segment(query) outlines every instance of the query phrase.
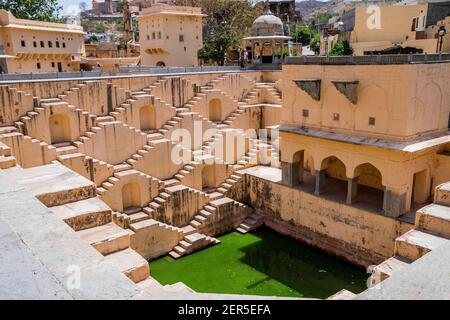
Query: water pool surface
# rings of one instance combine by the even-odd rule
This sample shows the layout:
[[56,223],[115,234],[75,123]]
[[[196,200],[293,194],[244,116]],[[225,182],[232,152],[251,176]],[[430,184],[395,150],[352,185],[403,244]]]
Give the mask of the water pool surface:
[[345,288],[355,293],[359,293],[366,289],[366,281],[369,275],[365,271],[320,251],[276,233],[265,227],[244,235],[235,232],[219,237],[222,243],[176,260],[168,256],[150,262],[151,276],[164,285],[182,282],[197,292],[212,293],[245,294],[254,295],[292,297],[325,298]]

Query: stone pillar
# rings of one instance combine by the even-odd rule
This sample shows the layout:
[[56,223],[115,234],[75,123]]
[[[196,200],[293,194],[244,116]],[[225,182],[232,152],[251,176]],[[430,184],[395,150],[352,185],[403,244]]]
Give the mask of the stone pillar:
[[346,202],[347,204],[351,204],[355,202],[354,201],[357,195],[358,189],[358,178],[360,177],[357,177],[353,178],[348,178],[347,198]]
[[303,161],[299,162],[291,163],[283,162],[281,163],[282,169],[282,183],[288,186],[293,186],[298,184],[302,182],[303,180]]
[[325,186],[326,175],[326,170],[316,170],[315,173],[316,177],[315,186],[315,193],[316,195],[320,195],[322,193]]
[[407,192],[400,192],[389,189],[385,189],[384,193],[383,204],[383,211],[386,216],[394,217],[398,217],[403,214],[407,212],[406,203],[407,205]]

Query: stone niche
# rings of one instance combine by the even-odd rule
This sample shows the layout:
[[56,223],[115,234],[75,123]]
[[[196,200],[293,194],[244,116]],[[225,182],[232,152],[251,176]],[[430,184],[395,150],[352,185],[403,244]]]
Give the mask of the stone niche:
[[296,85],[301,89],[310,95],[312,99],[317,100],[315,101],[320,101],[321,80],[319,79],[314,79],[310,80],[306,79],[303,79],[299,80],[293,80]]
[[358,99],[357,91],[359,83],[359,81],[355,80],[346,80],[340,81],[342,80],[335,80],[337,81],[332,81],[332,82],[338,91],[344,95],[351,103],[356,104]]

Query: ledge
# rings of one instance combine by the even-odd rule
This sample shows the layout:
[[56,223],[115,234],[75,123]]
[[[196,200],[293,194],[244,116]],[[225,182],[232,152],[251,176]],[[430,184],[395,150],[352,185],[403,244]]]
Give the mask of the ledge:
[[444,144],[450,142],[450,131],[432,134],[407,141],[397,141],[385,139],[368,137],[348,134],[331,132],[314,129],[294,127],[285,125],[281,125],[278,131],[312,137],[364,146],[368,146],[390,150],[412,153]]

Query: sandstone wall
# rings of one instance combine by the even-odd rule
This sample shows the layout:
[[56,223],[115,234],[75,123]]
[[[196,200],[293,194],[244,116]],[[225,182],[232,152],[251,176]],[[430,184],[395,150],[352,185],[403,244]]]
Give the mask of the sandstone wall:
[[229,198],[223,198],[218,200],[212,201],[208,204],[217,209],[216,210],[215,213],[210,215],[206,221],[198,228],[199,232],[204,234],[216,237],[216,236],[231,232],[238,227],[253,210],[249,207],[233,200]]
[[394,242],[397,237],[412,229],[413,225],[401,222],[397,220],[341,203],[331,201],[297,189],[266,181],[256,177],[245,175],[246,183],[248,187],[247,202],[253,206],[256,211],[265,214],[265,224],[280,233],[319,248],[357,265],[365,267],[378,264],[394,254]]
[[16,132],[17,133],[0,134],[0,141],[11,148],[12,155],[16,158],[17,162],[21,167],[26,168],[40,166],[51,163],[54,160],[56,160],[56,150],[53,146],[49,146],[48,144]]
[[0,126],[9,126],[14,124],[14,122],[19,120],[21,116],[25,115],[27,112],[32,111],[33,107],[33,98],[31,94],[19,90],[15,87],[7,85],[2,85],[0,88],[0,99],[1,103],[0,112]]
[[154,218],[165,223],[179,227],[187,225],[204,205],[208,202],[209,199],[205,193],[195,190],[183,185],[166,188],[165,191],[170,195],[160,206],[156,211]]
[[147,138],[145,134],[134,128],[119,122],[110,122],[106,123],[101,123],[99,128],[94,129],[94,133],[78,142],[74,143],[78,146],[80,152],[92,157],[106,162],[112,164],[118,164],[123,162],[129,158],[138,150],[143,148],[147,143]]

